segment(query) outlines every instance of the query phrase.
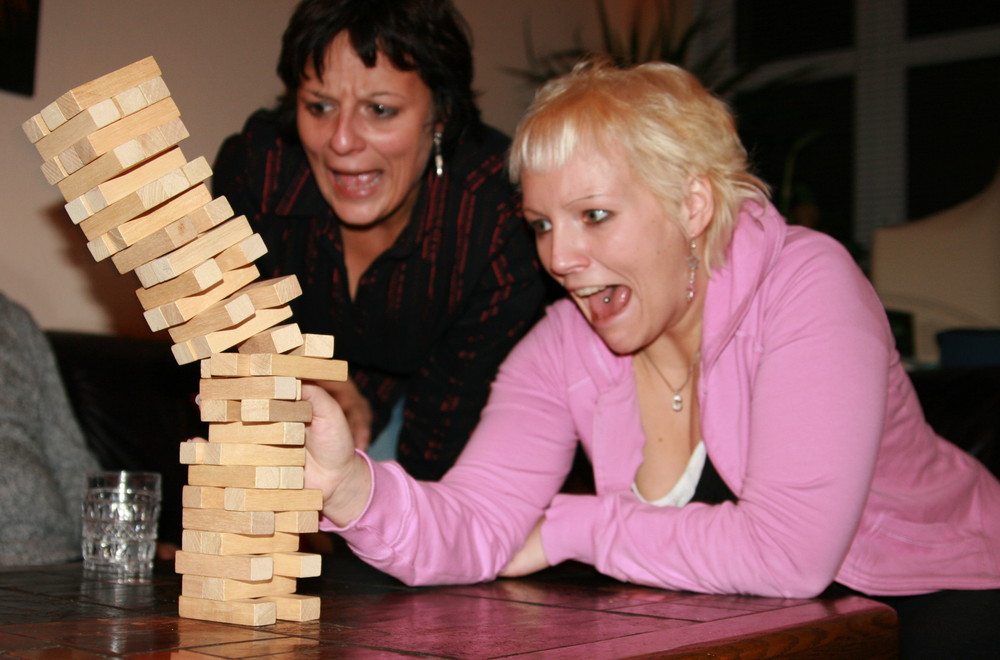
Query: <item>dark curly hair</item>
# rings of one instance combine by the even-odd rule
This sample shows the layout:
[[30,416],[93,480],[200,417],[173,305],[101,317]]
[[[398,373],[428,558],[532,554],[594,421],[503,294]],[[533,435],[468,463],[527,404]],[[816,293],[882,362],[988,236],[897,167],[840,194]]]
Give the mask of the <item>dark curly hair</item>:
[[437,119],[445,124],[441,143],[445,152],[450,152],[456,142],[479,126],[480,114],[472,88],[473,68],[470,31],[466,22],[450,0],[303,0],[296,8],[284,33],[277,71],[286,89],[279,99],[278,111],[282,127],[294,135],[297,91],[311,62],[318,76],[322,75],[328,46],[338,34],[346,31],[355,52],[367,67],[375,66],[378,53],[384,54],[396,68],[406,71],[416,71],[433,96]]

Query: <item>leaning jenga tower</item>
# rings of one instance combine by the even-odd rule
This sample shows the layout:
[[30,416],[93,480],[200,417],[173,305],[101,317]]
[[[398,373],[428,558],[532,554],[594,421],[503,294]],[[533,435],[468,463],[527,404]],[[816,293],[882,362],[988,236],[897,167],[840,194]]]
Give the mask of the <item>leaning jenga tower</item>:
[[201,417],[209,424],[208,443],[182,442],[179,461],[189,466],[183,497],[183,540],[174,565],[183,578],[178,610],[182,617],[254,625],[318,619],[319,598],[296,594],[296,578],[320,575],[320,555],[299,552],[299,534],[317,531],[322,492],[303,488],[305,425],[312,419],[311,403],[300,400],[301,379],[345,381],[348,365],[333,358],[333,336],[301,334],[287,303],[302,293],[295,276],[258,281],[260,274],[253,262],[267,251],[244,217],[235,217],[225,197],[212,198],[204,182],[212,173],[203,156],[188,162],[177,144],[188,135],[155,60],[150,57],[68,91],[22,125],[44,161],[42,172],[64,195],[68,216],[81,228],[95,260],[110,258],[120,273],[134,272],[142,286],[136,292],[151,330],[169,332],[178,364],[201,360]]

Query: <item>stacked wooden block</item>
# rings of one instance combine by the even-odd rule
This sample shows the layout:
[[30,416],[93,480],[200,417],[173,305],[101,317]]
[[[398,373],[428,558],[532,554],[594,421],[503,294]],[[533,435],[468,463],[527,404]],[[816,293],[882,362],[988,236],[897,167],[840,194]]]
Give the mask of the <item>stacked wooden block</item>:
[[205,184],[212,171],[203,157],[188,161],[177,144],[188,135],[154,58],[147,58],[69,91],[22,125],[41,156],[43,175],[62,192],[70,219],[81,228],[95,260],[110,259],[120,273],[134,272],[142,286],[136,292],[151,330],[168,332],[178,364],[201,360],[201,416],[209,425],[208,442],[183,442],[180,447],[180,462],[188,465],[188,482],[183,491],[183,540],[174,564],[183,584],[178,610],[183,617],[262,626],[280,620],[311,620],[319,617],[319,598],[296,594],[296,578],[320,575],[320,555],[299,552],[299,534],[317,531],[322,492],[303,487],[305,426],[312,419],[311,403],[300,400],[302,380],[346,380],[347,364],[333,358],[333,336],[303,334],[290,319],[289,301],[302,294],[295,276],[262,280],[254,263],[267,249],[243,216],[236,217],[224,196],[213,199]]

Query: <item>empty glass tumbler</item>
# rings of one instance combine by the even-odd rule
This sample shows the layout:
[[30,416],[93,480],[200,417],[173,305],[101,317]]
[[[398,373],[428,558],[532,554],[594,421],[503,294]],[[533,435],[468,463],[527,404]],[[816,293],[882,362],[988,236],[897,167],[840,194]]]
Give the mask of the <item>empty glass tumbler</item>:
[[100,577],[125,580],[141,579],[151,576],[156,549],[157,527],[161,505],[161,477],[160,473],[119,471],[87,474],[87,488],[83,504],[83,527],[82,552],[85,571]]

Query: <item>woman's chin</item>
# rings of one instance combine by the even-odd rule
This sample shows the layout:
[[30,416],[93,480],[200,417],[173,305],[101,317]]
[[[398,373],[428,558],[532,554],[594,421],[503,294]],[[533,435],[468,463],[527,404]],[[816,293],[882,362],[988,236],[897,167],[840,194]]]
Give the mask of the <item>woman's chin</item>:
[[350,229],[361,230],[369,228],[377,224],[382,219],[371,204],[349,203],[338,199],[338,203],[331,205],[341,224]]
[[[628,355],[634,353],[642,348],[636,332],[632,331],[622,323],[616,323],[606,320],[597,322],[591,321],[591,326],[610,350],[619,355]],[[619,321],[622,319],[614,319]]]

